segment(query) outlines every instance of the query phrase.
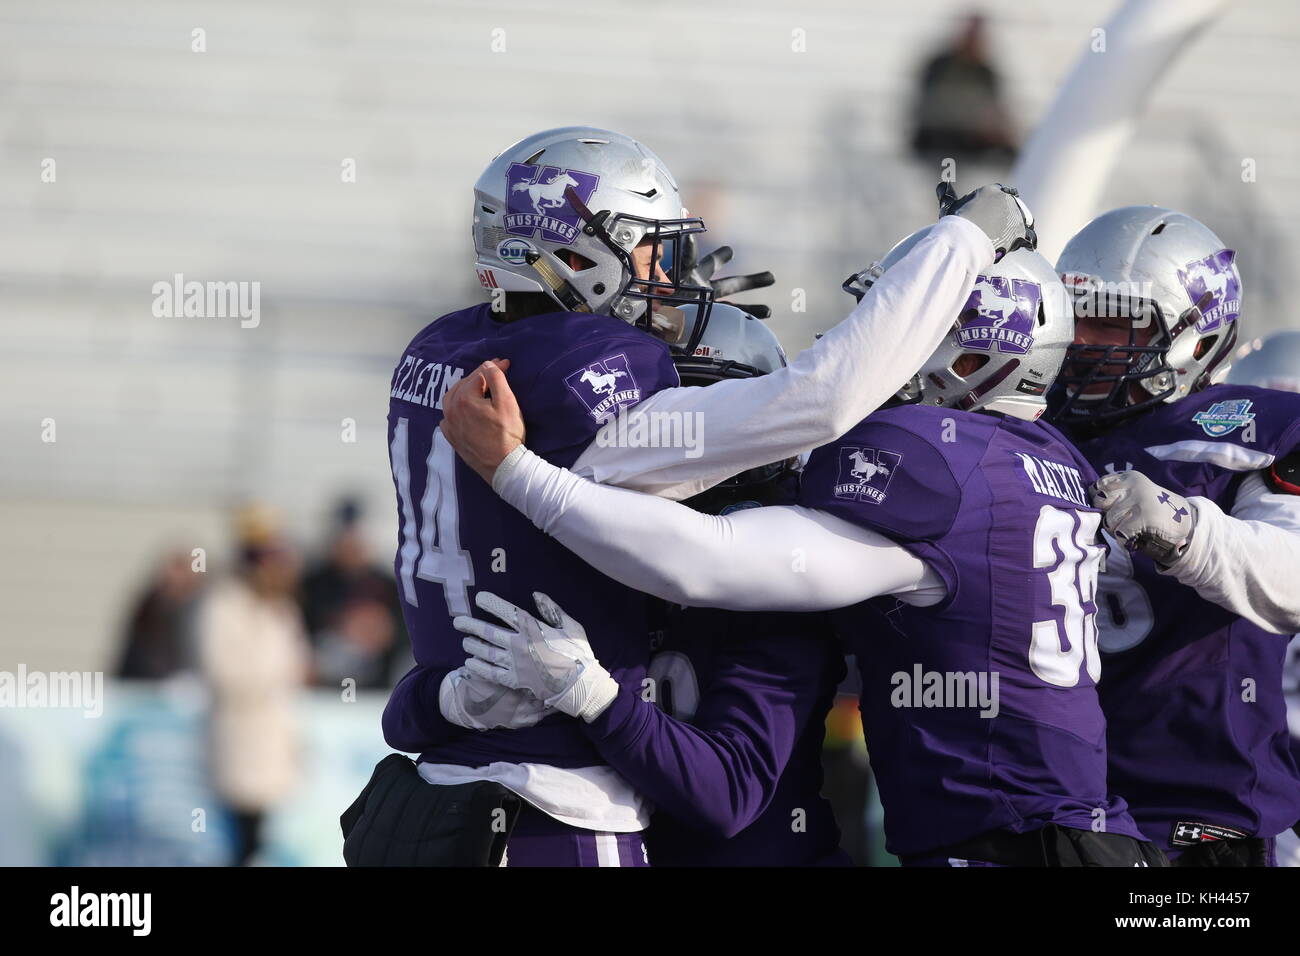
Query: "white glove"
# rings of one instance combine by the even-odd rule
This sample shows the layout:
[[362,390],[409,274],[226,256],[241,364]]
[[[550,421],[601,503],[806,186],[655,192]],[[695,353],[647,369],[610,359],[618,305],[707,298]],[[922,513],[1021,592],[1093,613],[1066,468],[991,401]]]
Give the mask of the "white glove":
[[471,655],[464,666],[472,675],[509,688],[529,691],[547,706],[589,722],[605,710],[617,695],[618,685],[596,659],[587,640],[584,629],[542,593],[533,594],[542,621],[488,591],[478,591],[475,604],[505,623],[506,628],[466,616],[455,616],[452,627],[467,635],[462,646]]
[[1181,557],[1190,542],[1195,529],[1196,511],[1186,499],[1161,487],[1137,471],[1125,471],[1103,476],[1089,488],[1093,505],[1102,510],[1104,527],[1131,551],[1143,553],[1163,566],[1169,566]]
[[533,726],[546,716],[554,712],[526,690],[515,690],[474,676],[464,666],[446,675],[440,686],[439,697],[440,710],[444,718],[455,725],[473,730],[516,729]]

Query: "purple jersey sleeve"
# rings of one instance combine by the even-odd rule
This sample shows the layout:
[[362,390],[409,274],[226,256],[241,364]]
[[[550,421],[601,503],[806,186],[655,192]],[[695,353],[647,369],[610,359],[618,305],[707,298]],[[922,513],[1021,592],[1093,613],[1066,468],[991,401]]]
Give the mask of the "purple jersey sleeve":
[[611,333],[608,324],[601,326],[601,336],[584,337],[552,359],[555,351],[546,338],[549,316],[539,319],[539,328],[517,338],[523,360],[522,367],[512,367],[509,376],[523,412],[530,449],[555,464],[568,467],[592,441],[601,424],[663,388],[678,386],[680,380],[666,345],[628,325]]
[[[950,595],[955,594],[958,582],[952,560],[934,543],[944,537],[952,527],[962,507],[962,484],[979,461],[962,456],[944,455],[911,424],[906,428],[888,422],[889,412],[880,412],[856,426],[840,439],[814,450],[802,477],[800,505],[821,510],[891,538],[925,561],[941,576]],[[932,415],[921,416],[921,428],[934,427],[934,441],[943,441],[945,428],[958,428],[955,420]],[[960,426],[971,427],[965,419]]]
[[725,653],[715,653],[713,667],[699,688],[698,705],[689,723],[671,716],[642,696],[641,687],[623,686],[611,707],[584,728],[603,758],[656,806],[684,824],[730,838],[757,820],[771,800],[794,748],[811,719],[820,719],[825,666],[820,643],[828,627],[820,616],[789,614],[742,614],[726,612],[743,629],[747,624],[756,629],[726,642]]
[[442,716],[439,701],[441,683],[450,670],[446,668],[430,668],[417,665],[401,678],[391,693],[382,718],[383,733],[386,743],[395,750],[405,753],[423,753],[471,731],[450,723]]

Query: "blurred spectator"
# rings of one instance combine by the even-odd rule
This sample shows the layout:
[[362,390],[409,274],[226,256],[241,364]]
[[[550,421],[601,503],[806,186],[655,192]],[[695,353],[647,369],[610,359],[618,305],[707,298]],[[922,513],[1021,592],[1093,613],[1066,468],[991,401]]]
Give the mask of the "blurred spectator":
[[951,45],[931,59],[922,70],[914,120],[913,149],[918,156],[929,161],[950,157],[957,159],[1010,161],[1016,148],[1007,114],[1001,99],[1000,80],[988,57],[985,41],[985,22],[982,16],[973,13],[967,19]]
[[300,777],[302,767],[295,701],[309,674],[310,653],[295,595],[299,569],[298,559],[274,517],[262,508],[245,508],[237,515],[238,569],[233,576],[215,586],[200,608],[197,631],[200,670],[211,692],[209,755],[215,789],[236,821],[237,837],[234,865],[246,865],[260,846],[261,824],[266,812],[288,796]]
[[160,680],[192,665],[192,611],[202,578],[192,568],[190,555],[182,551],[174,551],[166,555],[156,569],[145,591],[136,602],[128,620],[123,640],[124,648],[117,670],[118,677],[130,679]]
[[388,569],[374,562],[362,529],[360,506],[348,498],[339,505],[324,561],[308,570],[302,586],[301,601],[310,639],[314,648],[317,679],[323,685],[337,687],[344,678],[354,678],[358,689],[389,689],[412,662],[395,582]]

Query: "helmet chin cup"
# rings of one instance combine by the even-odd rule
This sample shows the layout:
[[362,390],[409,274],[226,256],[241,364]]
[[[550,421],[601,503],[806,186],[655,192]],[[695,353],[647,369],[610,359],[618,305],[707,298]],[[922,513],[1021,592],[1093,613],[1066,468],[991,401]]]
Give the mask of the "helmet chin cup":
[[670,345],[684,348],[686,344],[686,330],[687,326],[685,313],[681,309],[670,306],[660,306],[651,309],[648,320],[650,333]]

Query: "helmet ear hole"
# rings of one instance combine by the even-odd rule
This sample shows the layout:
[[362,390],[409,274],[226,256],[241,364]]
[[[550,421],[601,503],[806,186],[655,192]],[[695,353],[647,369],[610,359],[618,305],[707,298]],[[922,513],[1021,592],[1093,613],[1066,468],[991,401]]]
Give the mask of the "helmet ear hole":
[[1217,334],[1200,340],[1197,344],[1195,348],[1193,357],[1198,360],[1210,353],[1218,339]]
[[966,352],[959,356],[950,368],[951,372],[961,378],[966,378],[986,365],[990,360],[990,356],[986,354],[982,355]]
[[572,250],[565,250],[562,255],[563,260],[570,270],[576,273],[585,271],[589,269],[594,268],[597,264],[590,259]]

